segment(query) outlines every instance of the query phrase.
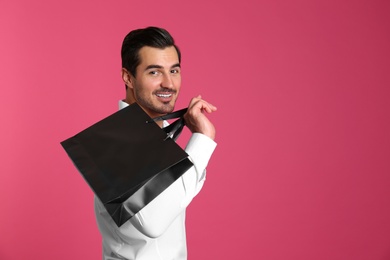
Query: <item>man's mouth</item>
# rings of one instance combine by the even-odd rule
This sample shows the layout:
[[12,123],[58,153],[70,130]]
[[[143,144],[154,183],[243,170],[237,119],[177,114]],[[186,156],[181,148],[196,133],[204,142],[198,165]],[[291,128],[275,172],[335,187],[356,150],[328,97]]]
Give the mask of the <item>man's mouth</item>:
[[163,93],[165,94],[161,93],[157,93],[156,96],[162,98],[170,98],[172,95],[172,93]]

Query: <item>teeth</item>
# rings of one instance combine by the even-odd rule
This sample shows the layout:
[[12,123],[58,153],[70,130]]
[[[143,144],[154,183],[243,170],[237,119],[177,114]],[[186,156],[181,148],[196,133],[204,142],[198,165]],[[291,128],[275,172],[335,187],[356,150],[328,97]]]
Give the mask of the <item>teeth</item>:
[[159,97],[167,98],[171,96],[173,94],[157,94],[158,98]]

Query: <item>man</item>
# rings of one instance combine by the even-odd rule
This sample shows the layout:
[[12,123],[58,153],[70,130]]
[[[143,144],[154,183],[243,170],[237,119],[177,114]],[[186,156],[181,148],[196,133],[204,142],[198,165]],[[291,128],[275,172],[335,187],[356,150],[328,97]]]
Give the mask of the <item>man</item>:
[[[95,197],[95,210],[97,221],[103,240],[103,260],[120,259],[155,260],[187,259],[185,224],[185,209],[201,189],[205,180],[205,169],[216,146],[214,141],[215,135],[215,128],[204,113],[216,112],[216,107],[202,99],[200,95],[191,100],[187,112],[184,116],[186,124],[191,131],[192,135],[185,149],[194,165],[176,181],[118,229],[100,201]],[[153,118],[172,112],[181,87],[181,54],[172,37],[165,29],[153,27],[131,31],[124,39],[121,52],[122,60],[122,78],[126,86],[126,99],[119,101],[120,109],[136,101],[148,115]],[[160,127],[166,126],[167,122],[159,122]]]

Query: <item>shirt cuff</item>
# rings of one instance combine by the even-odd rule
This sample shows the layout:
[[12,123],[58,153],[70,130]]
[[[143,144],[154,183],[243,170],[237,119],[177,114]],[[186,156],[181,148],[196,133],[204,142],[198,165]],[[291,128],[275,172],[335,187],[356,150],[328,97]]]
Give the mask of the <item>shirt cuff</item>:
[[185,149],[185,150],[194,164],[196,165],[198,169],[202,169],[202,171],[205,169],[217,145],[212,139],[205,135],[198,133],[193,133]]

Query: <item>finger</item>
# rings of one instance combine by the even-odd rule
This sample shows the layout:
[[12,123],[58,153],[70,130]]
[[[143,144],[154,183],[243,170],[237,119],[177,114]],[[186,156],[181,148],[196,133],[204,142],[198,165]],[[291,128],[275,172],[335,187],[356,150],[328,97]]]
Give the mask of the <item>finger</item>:
[[212,111],[216,111],[217,109],[218,108],[214,105],[210,103],[208,103],[210,107],[212,110]]
[[196,107],[201,110],[205,110],[209,113],[210,113],[217,110],[217,109],[215,106],[208,102],[202,99],[201,100],[201,95],[197,95],[199,96],[192,98],[192,99],[189,105],[189,108]]
[[203,112],[206,111],[207,113],[211,113],[215,111],[216,111],[216,107],[211,104],[204,101],[200,102],[199,101],[201,111]]
[[193,106],[200,100],[201,100],[201,95],[198,95],[198,96],[191,99],[189,106],[189,108]]
[[201,105],[203,105],[209,109],[209,110],[214,111],[217,109],[216,106],[215,106],[212,104],[204,100],[199,101],[203,104]]
[[205,105],[202,109],[202,111],[206,111],[207,113],[211,113],[215,111],[216,109],[216,107],[208,105],[206,107]]

